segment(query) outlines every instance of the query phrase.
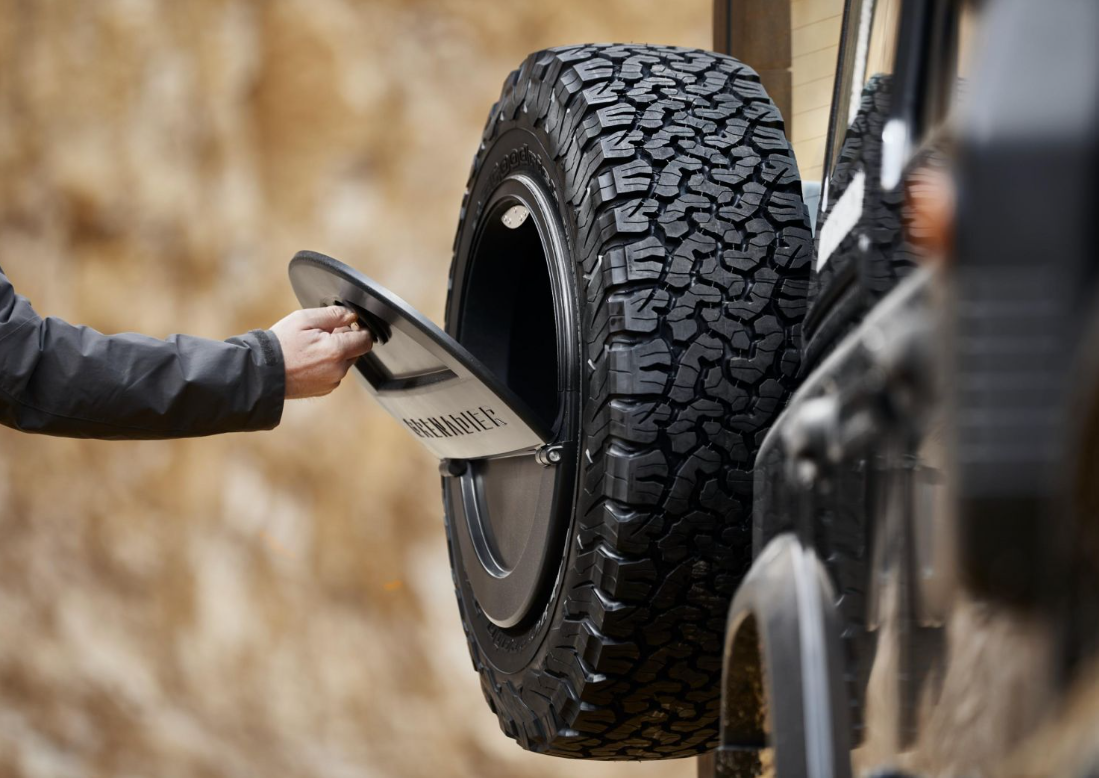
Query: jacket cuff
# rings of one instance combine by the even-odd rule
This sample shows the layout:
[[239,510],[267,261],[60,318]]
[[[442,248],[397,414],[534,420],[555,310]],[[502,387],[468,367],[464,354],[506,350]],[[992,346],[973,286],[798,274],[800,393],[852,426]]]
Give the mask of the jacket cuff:
[[277,336],[271,330],[252,330],[243,339],[253,341],[261,361],[260,370],[263,385],[248,427],[253,430],[271,430],[280,423],[285,401],[286,389],[286,377],[283,353]]

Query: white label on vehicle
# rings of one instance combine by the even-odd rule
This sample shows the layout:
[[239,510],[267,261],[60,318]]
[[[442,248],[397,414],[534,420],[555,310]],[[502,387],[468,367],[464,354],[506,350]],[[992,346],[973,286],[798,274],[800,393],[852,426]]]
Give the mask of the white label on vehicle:
[[836,202],[821,228],[819,248],[816,265],[816,270],[820,271],[843,240],[857,224],[863,212],[865,177],[864,171],[859,171],[852,178],[841,197]]

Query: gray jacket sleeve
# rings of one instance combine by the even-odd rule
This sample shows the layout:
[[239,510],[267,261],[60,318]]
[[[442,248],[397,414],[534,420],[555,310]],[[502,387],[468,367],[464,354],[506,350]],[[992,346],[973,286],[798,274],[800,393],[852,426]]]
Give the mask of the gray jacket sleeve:
[[198,436],[237,431],[271,429],[280,422],[285,394],[285,372],[279,340],[272,332],[258,330],[223,342],[181,335],[162,340],[136,334],[104,335],[90,328],[70,325],[56,318],[40,318],[26,299],[18,295],[0,268],[0,423],[17,429],[62,436],[113,439],[152,439]]

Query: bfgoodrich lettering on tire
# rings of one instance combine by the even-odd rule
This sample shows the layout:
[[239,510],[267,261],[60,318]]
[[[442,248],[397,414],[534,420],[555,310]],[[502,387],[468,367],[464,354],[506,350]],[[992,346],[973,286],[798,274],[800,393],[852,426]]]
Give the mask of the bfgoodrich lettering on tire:
[[728,601],[750,562],[751,468],[756,448],[793,387],[812,242],[795,164],[780,117],[751,69],[731,58],[706,52],[653,46],[587,45],[536,52],[509,76],[492,111],[473,167],[456,240],[446,329],[499,375],[554,432],[560,462],[545,467],[532,456],[472,463],[459,476],[444,478],[448,538],[459,604],[475,670],[504,731],[527,749],[559,755],[605,760],[692,756],[714,745],[717,732],[722,637]]

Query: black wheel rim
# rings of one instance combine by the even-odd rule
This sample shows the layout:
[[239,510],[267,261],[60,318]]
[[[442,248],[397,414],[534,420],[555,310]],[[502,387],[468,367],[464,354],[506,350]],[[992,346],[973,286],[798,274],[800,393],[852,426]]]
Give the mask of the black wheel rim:
[[485,202],[466,256],[459,258],[459,308],[451,323],[452,334],[532,407],[554,434],[552,442],[561,460],[547,466],[531,455],[472,461],[461,478],[460,516],[456,516],[453,527],[476,604],[487,620],[503,630],[520,630],[543,610],[564,555],[564,537],[571,515],[578,431],[579,343],[574,284],[563,224],[544,185],[525,175],[517,173],[502,180]]

